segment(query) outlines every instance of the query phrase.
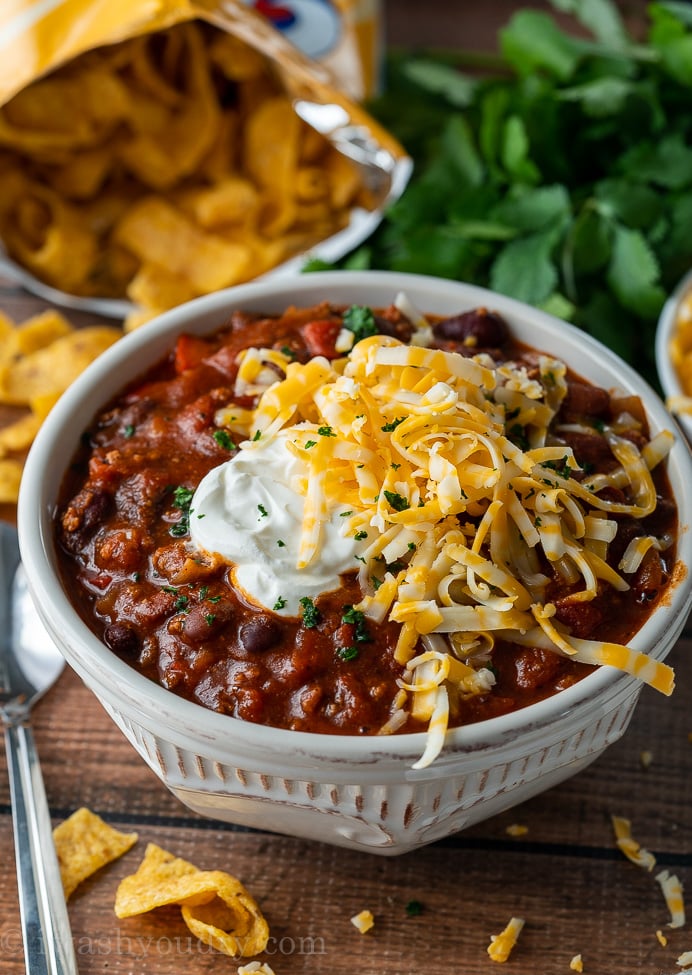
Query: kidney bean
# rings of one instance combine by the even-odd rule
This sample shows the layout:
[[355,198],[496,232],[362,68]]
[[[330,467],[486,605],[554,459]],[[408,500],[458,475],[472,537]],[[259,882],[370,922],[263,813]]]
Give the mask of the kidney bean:
[[238,629],[238,640],[242,648],[249,654],[260,653],[268,649],[281,640],[281,629],[276,620],[267,615],[257,615],[244,622]]
[[567,392],[562,403],[560,416],[587,416],[600,417],[607,416],[610,411],[610,396],[607,390],[576,381],[569,381],[567,385]]
[[433,326],[434,335],[438,338],[450,340],[479,348],[499,348],[507,341],[509,334],[507,325],[501,316],[484,308],[478,308],[443,320]]
[[233,618],[234,612],[229,602],[221,602],[214,604],[203,602],[196,604],[184,615],[180,632],[181,639],[188,645],[196,645],[218,637],[220,633]]

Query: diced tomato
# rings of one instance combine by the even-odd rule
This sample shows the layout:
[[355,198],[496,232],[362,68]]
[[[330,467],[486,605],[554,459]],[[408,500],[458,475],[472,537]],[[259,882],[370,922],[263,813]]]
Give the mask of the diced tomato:
[[175,367],[176,373],[180,374],[189,369],[196,367],[209,353],[209,344],[202,338],[195,336],[186,334],[182,334],[178,338],[175,349]]
[[311,357],[324,356],[329,359],[334,359],[337,355],[335,343],[343,325],[338,321],[324,319],[310,321],[301,328],[301,334]]

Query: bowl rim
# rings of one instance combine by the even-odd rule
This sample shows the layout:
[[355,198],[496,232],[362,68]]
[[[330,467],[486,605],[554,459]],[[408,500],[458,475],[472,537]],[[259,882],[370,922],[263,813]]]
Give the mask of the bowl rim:
[[[678,310],[683,299],[692,292],[692,271],[688,271],[680,280],[666,300],[662,309],[656,326],[654,351],[657,374],[665,397],[686,395],[670,357],[670,342],[675,330]],[[692,442],[692,415],[681,414],[671,414],[673,419]]]
[[[512,320],[525,322],[542,330],[559,327],[566,340],[593,360],[594,367],[612,373],[609,388],[624,388],[643,396],[653,429],[671,427],[671,419],[657,393],[631,367],[593,337],[547,313],[479,286],[422,275],[385,271],[321,271],[273,281],[252,282],[199,298],[173,309],[116,342],[82,373],[62,396],[44,422],[29,453],[20,490],[17,518],[22,556],[37,611],[75,669],[87,671],[98,681],[107,673],[112,676],[112,690],[146,717],[177,718],[188,728],[198,727],[203,740],[230,737],[290,753],[318,754],[335,761],[370,762],[379,754],[414,762],[423,752],[426,732],[385,736],[330,735],[273,728],[218,713],[178,696],[126,664],[101,643],[78,614],[58,582],[52,528],[56,494],[50,489],[51,464],[63,471],[69,461],[64,457],[66,429],[82,416],[76,433],[68,432],[75,448],[84,423],[111,398],[109,382],[115,392],[134,376],[115,381],[118,368],[145,349],[142,371],[160,357],[180,332],[194,327],[201,333],[223,325],[224,315],[255,302],[295,303],[316,290],[335,301],[340,289],[357,292],[366,289],[433,293],[449,314],[454,301],[468,307],[492,307]],[[448,730],[444,749],[431,768],[444,764],[445,755],[494,746],[594,704],[642,686],[636,678],[604,665],[573,686],[515,712]],[[648,619],[629,644],[659,659],[666,655],[692,606],[692,587],[687,577],[674,585],[666,601]],[[692,500],[677,498],[680,513],[677,562],[692,566]],[[692,454],[676,440],[668,460],[683,484],[692,482]],[[413,296],[423,311],[434,313],[436,308],[420,304],[426,300]],[[684,503],[690,508],[683,519]]]

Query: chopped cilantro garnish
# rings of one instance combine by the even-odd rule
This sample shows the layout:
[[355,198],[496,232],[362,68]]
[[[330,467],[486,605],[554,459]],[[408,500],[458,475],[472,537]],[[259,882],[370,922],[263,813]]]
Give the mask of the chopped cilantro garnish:
[[345,328],[353,332],[355,341],[359,341],[364,338],[377,334],[379,332],[372,309],[366,306],[353,305],[346,310],[343,316],[343,324]]
[[280,547],[285,547],[286,543],[281,539],[277,539],[277,546]]
[[392,508],[396,511],[403,511],[410,508],[410,504],[408,500],[400,494],[386,490],[383,491],[386,499]]
[[317,445],[317,441],[313,440],[309,440],[304,444],[305,449],[309,449]]
[[212,613],[209,613],[204,616],[205,621],[209,626],[213,623],[216,618],[216,614]]
[[283,609],[286,605],[286,599],[280,595],[272,608],[276,611]]
[[355,609],[352,605],[343,606],[342,623],[353,625],[355,629],[354,637],[357,642],[369,642],[371,638],[367,628],[366,619],[363,612]]
[[260,514],[260,517],[266,517],[268,516],[268,512],[267,510],[263,504],[259,504],[258,503],[257,508]]
[[128,439],[134,435],[135,431],[135,427],[132,423],[125,426],[123,432],[123,436]]
[[391,432],[397,428],[406,418],[406,416],[401,416],[391,421],[384,424],[380,429],[384,432]]
[[258,441],[261,437],[261,432],[258,428],[255,432],[252,439],[254,441]]
[[238,448],[226,430],[219,429],[213,432],[213,438],[220,447],[229,451],[234,451]]
[[317,432],[320,436],[327,437],[336,437],[336,433],[335,433],[330,425],[323,425],[318,428]]
[[337,655],[344,661],[351,661],[356,659],[359,654],[358,648],[354,646],[347,647],[339,647],[336,651]]
[[181,511],[181,517],[178,522],[172,525],[169,530],[169,534],[175,537],[179,537],[187,534],[189,530],[189,520],[194,492],[190,489],[184,486],[178,486],[173,489],[173,505]]
[[367,531],[363,530],[358,530],[354,535],[354,539],[357,540],[362,540],[368,537],[368,535]]
[[406,911],[407,915],[412,917],[420,915],[423,911],[423,907],[422,903],[418,900],[410,900],[406,905]]
[[301,622],[307,628],[315,628],[321,620],[321,614],[310,597],[302,597],[299,601],[302,611]]

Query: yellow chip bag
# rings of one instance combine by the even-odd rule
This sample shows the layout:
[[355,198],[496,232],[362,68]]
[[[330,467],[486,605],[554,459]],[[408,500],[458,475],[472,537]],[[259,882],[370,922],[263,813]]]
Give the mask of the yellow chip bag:
[[202,871],[190,863],[169,853],[151,842],[136,873],[122,880],[116,893],[115,912],[120,919],[145,913],[163,906],[180,905],[184,921],[192,933],[203,942],[228,955],[235,957],[248,957],[261,953],[268,943],[269,931],[267,923],[254,899],[237,879],[222,871]]
[[54,829],[53,836],[66,898],[70,897],[78,885],[102,867],[123,855],[134,845],[138,838],[137,833],[123,833],[111,827],[96,814],[84,807],[79,809]]
[[[337,86],[328,70],[302,55],[294,44],[318,42],[335,54],[331,62],[341,78],[358,62],[364,36],[356,41],[356,25],[373,21],[350,0],[319,8],[328,20],[300,12],[307,33],[261,15],[239,0],[196,0],[184,5],[165,0],[147,9],[132,0],[113,5],[96,0],[85,18],[81,4],[68,1],[45,9],[25,0],[0,7],[0,262],[26,286],[49,285],[71,305],[77,298],[93,309],[121,318],[128,302],[126,330],[188,299],[266,274],[312,252],[333,261],[371,234],[382,208],[401,194],[412,165],[401,146]],[[34,59],[16,56],[31,49]]]
[[21,462],[11,458],[0,459],[0,504],[5,504],[12,505],[16,503],[23,469]]

